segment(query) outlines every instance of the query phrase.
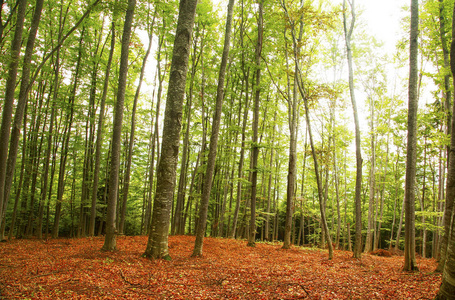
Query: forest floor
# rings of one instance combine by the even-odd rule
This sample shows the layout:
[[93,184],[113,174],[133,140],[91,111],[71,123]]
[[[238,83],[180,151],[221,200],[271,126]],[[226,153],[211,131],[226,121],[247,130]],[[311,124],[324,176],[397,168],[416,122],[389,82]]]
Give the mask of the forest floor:
[[370,299],[434,299],[441,281],[441,275],[434,272],[437,263],[431,259],[417,259],[419,272],[402,272],[403,256],[381,257],[363,253],[361,260],[353,259],[351,252],[336,250],[334,259],[329,261],[327,251],[310,248],[293,247],[289,250],[283,250],[280,244],[257,243],[255,248],[245,246],[247,241],[230,239],[204,238],[203,257],[190,258],[195,238],[190,236],[174,236],[169,238],[169,249],[172,260],[151,260],[141,257],[146,247],[147,236],[128,237],[117,237],[117,252],[100,252],[105,238],[59,239],[43,241],[35,240],[15,240],[0,244],[0,299]]

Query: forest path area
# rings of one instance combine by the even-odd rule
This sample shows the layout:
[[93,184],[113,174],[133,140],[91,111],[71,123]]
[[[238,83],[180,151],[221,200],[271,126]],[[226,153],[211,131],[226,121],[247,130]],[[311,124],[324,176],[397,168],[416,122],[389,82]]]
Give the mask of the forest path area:
[[246,246],[246,241],[240,240],[213,238],[204,239],[203,257],[191,258],[195,238],[191,236],[172,236],[169,240],[169,249],[172,260],[151,260],[141,257],[146,247],[147,236],[125,236],[117,238],[117,252],[100,252],[105,238],[58,239],[45,241],[35,240],[16,240],[0,244],[0,299],[434,299],[441,282],[441,275],[434,272],[437,263],[432,259],[417,259],[420,271],[413,273],[402,272],[403,256],[381,257],[364,254],[361,260],[352,259],[352,252],[336,250],[334,260],[328,261],[327,251],[309,248],[294,247],[289,250],[281,250],[281,244],[257,243],[255,248]]

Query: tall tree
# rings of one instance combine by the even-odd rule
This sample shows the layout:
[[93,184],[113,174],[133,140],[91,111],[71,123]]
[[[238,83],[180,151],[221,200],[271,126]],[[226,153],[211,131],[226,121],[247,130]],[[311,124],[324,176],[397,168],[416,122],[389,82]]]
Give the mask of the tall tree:
[[14,36],[11,45],[11,49],[8,67],[8,73],[5,88],[4,100],[2,110],[2,119],[0,127],[0,140],[2,141],[0,144],[0,225],[2,222],[5,214],[4,207],[7,200],[4,196],[7,162],[8,148],[10,136],[10,130],[14,101],[17,73],[21,49],[22,37],[25,15],[27,8],[27,0],[18,0],[18,4]]
[[[28,97],[28,92],[30,80],[31,64],[32,55],[34,51],[34,47],[39,24],[41,17],[41,13],[44,0],[38,0],[35,5],[35,9],[30,29],[23,61],[22,74],[18,102],[11,132],[11,137],[9,151],[3,195],[4,196],[3,207],[0,207],[0,224],[2,219],[1,212],[5,213],[10,193],[11,185],[13,179],[15,166],[19,143],[20,133],[21,128]],[[1,196],[0,197],[0,204],[2,203]],[[1,236],[0,240],[4,238]]]
[[[298,76],[294,74],[293,94],[288,96],[287,100],[290,136],[287,183],[286,206],[286,211],[285,228],[283,248],[285,249],[289,249],[291,245],[291,237],[292,221],[294,210],[295,191],[297,171],[297,132],[299,112],[299,103],[297,89],[297,84]],[[303,13],[299,19],[299,32],[297,37],[295,37],[296,24],[290,17],[284,2],[281,3],[286,13],[291,26],[292,34],[294,38],[293,43],[293,49],[295,62],[294,69],[294,73],[297,74],[298,70],[298,65],[300,62],[300,50],[303,31]],[[302,0],[300,4],[303,8],[304,3]],[[288,87],[290,84],[288,78]]]
[[238,171],[237,192],[237,196],[236,205],[234,211],[232,226],[231,231],[229,235],[231,238],[235,238],[237,227],[238,217],[240,208],[240,204],[242,196],[242,180],[240,180],[243,176],[243,169],[245,158],[245,152],[246,130],[247,125],[248,121],[249,103],[249,74],[250,68],[247,66],[245,56],[246,48],[244,43],[245,33],[245,25],[246,23],[244,1],[242,0],[241,5],[240,38],[241,56],[242,86],[242,90],[240,93],[245,95],[245,100],[240,102],[240,111],[243,104],[244,107],[242,123],[241,144]]
[[[153,17],[148,30],[149,39],[149,43],[145,54],[143,58],[140,74],[138,86],[137,86],[133,102],[133,107],[131,119],[131,127],[129,139],[128,144],[127,156],[126,160],[126,170],[124,176],[124,182],[123,189],[122,202],[119,225],[119,234],[124,234],[124,228],[128,195],[130,183],[131,167],[132,163],[134,140],[135,142],[136,118],[137,104],[139,99],[142,83],[144,79],[145,69],[149,54],[150,54],[152,46],[153,34],[153,29],[155,20],[156,12],[156,7],[154,12]],[[150,17],[148,14],[148,19]]]
[[168,252],[168,239],[169,223],[174,192],[180,139],[181,123],[188,65],[190,50],[197,0],[181,0],[179,6],[179,13],[173,51],[165,113],[163,132],[162,150],[157,172],[156,194],[154,203],[151,226],[147,245],[144,256],[152,258],[170,258]]
[[[57,238],[59,234],[59,229],[63,199],[65,187],[66,165],[70,145],[69,144],[73,127],[75,104],[76,93],[80,80],[82,65],[83,42],[85,35],[85,27],[83,27],[80,34],[78,52],[77,59],[72,86],[69,94],[68,105],[65,121],[65,127],[63,137],[62,154],[60,158],[59,174],[58,183],[54,222],[52,233],[52,238]],[[63,5],[61,5],[60,20],[62,20]]]
[[[362,160],[361,151],[360,130],[357,106],[354,88],[354,80],[353,61],[351,43],[351,39],[356,19],[355,8],[355,0],[350,1],[350,0],[343,0],[343,23],[345,40],[346,44],[348,65],[349,69],[349,85],[355,125],[356,156],[356,175],[355,198],[355,218],[356,222],[355,233],[355,242],[353,254],[354,258],[360,258],[362,250],[362,223],[361,218],[362,214],[361,207],[361,196],[362,174]],[[349,29],[347,25],[346,2],[349,2],[351,14],[351,21]]]
[[406,173],[405,186],[405,245],[404,270],[411,271],[418,269],[415,256],[415,189],[416,167],[417,145],[417,121],[418,99],[418,45],[419,15],[418,0],[411,0],[411,20],[410,37],[409,80],[408,103],[408,114],[407,129],[408,127],[407,142]]
[[192,256],[198,256],[202,255],[203,240],[206,229],[208,207],[213,179],[213,174],[215,167],[218,139],[221,120],[221,116],[224,94],[224,84],[230,46],[230,42],[233,14],[234,0],[229,0],[226,23],[224,44],[221,63],[219,72],[216,98],[215,111],[212,123],[212,128],[206,172],[204,179],[203,192],[201,197],[198,222],[196,230],[196,240]]
[[[448,167],[446,189],[446,198],[444,214],[444,234],[442,237],[440,245],[440,259],[438,264],[437,271],[445,271],[445,265],[449,259],[448,253],[450,245],[452,248],[452,265],[454,259],[453,255],[455,250],[453,246],[455,242],[455,238],[450,236],[451,230],[453,235],[455,233],[451,228],[455,222],[453,220],[453,207],[455,200],[455,134],[451,135]],[[452,20],[452,38],[450,52],[450,66],[452,75],[455,76],[455,22]],[[450,126],[452,127],[451,133],[455,132],[455,121],[452,117]],[[452,115],[455,115],[455,101],[452,107]],[[454,278],[453,267],[452,268],[451,278]],[[452,291],[455,291],[455,284],[452,284]],[[452,13],[455,18],[455,6]],[[455,80],[453,80],[453,87],[455,87]],[[449,243],[450,239],[452,243]],[[455,292],[451,293],[455,295]],[[448,276],[450,275],[450,270]]]
[[248,246],[255,246],[256,228],[256,205],[258,164],[259,148],[258,134],[260,102],[260,95],[261,89],[260,85],[261,81],[261,71],[260,67],[263,38],[263,0],[259,0],[258,21],[258,32],[256,50],[256,72],[255,95],[253,107],[253,124],[252,128],[253,132],[252,149],[252,166],[251,183],[250,216]]
[[308,134],[310,141],[310,145],[312,150],[312,154],[314,166],[314,170],[316,179],[318,194],[319,203],[321,216],[322,230],[324,230],[328,244],[329,254],[329,259],[333,259],[333,248],[331,238],[326,219],[325,209],[324,204],[324,200],[322,182],[320,174],[318,161],[317,154],[315,149],[309,114],[309,109],[308,100],[309,96],[305,94],[300,77],[298,82],[299,84],[299,90],[301,95],[304,100],[305,114]]
[[103,137],[105,107],[109,84],[109,80],[115,47],[116,39],[115,28],[117,13],[117,0],[113,3],[113,15],[110,34],[111,34],[110,47],[108,59],[106,66],[104,82],[100,102],[100,108],[98,120],[95,147],[95,151],[93,177],[93,181],[91,197],[91,206],[88,236],[95,236],[96,206],[96,202],[98,194],[99,177],[101,160],[101,148],[104,135]]
[[111,155],[109,179],[109,186],[108,203],[106,221],[106,230],[105,241],[102,250],[107,251],[111,251],[116,249],[116,213],[117,207],[118,185],[120,159],[121,141],[121,132],[123,120],[123,114],[128,68],[128,57],[134,12],[136,4],[136,0],[128,0],[128,6],[126,12],[123,30],[119,74],[118,82],[117,99],[115,106]]

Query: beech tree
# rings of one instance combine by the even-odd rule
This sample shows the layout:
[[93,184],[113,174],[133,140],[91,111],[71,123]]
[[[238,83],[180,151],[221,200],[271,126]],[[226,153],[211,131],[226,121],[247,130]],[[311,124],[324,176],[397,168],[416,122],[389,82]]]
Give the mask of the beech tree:
[[8,199],[4,197],[8,149],[10,134],[10,130],[14,101],[14,95],[21,48],[22,37],[25,15],[27,8],[27,0],[20,0],[18,4],[15,29],[14,34],[14,38],[11,44],[10,59],[8,66],[8,74],[5,88],[4,101],[2,109],[2,120],[0,130],[0,139],[3,143],[0,143],[0,224],[2,223],[6,206]]
[[130,42],[134,12],[136,4],[136,0],[128,0],[128,4],[126,12],[122,38],[122,44],[120,66],[118,83],[117,98],[115,109],[113,128],[111,161],[110,166],[108,203],[106,221],[106,232],[105,241],[102,250],[107,251],[111,251],[116,249],[116,215],[118,188],[118,182],[120,158],[121,133],[123,118],[123,112],[128,70],[128,58]]
[[[455,299],[455,217],[455,210],[453,210],[453,205],[455,197],[455,135],[451,134],[450,144],[449,159],[447,177],[447,188],[444,225],[444,229],[445,229],[441,247],[441,257],[437,269],[443,272],[442,279],[442,283],[439,291],[435,299]],[[452,37],[450,49],[450,67],[452,75],[455,75],[455,22],[452,20]],[[455,132],[455,121],[452,117],[451,128],[451,133]],[[452,114],[455,113],[455,101],[452,105]],[[453,9],[453,20],[455,20],[455,6]],[[455,88],[455,79],[451,82]]]
[[219,132],[221,119],[221,115],[224,93],[224,84],[230,45],[230,40],[232,24],[234,4],[234,0],[230,0],[228,6],[226,24],[224,44],[221,63],[219,73],[216,97],[215,111],[212,123],[212,131],[210,140],[209,153],[207,161],[207,167],[204,179],[203,193],[201,199],[198,222],[196,230],[196,240],[192,256],[198,256],[202,255],[203,239],[206,231],[207,213],[211,189],[212,189],[213,174],[215,165]]
[[355,220],[356,224],[355,231],[355,241],[353,255],[356,258],[360,258],[362,250],[362,225],[361,196],[362,174],[362,163],[361,148],[360,129],[356,98],[355,99],[354,79],[354,75],[352,58],[351,39],[356,19],[355,8],[355,0],[349,1],[348,2],[350,6],[351,16],[351,21],[349,27],[347,23],[346,0],[343,0],[343,24],[345,40],[346,44],[349,73],[349,87],[353,111],[355,128],[356,158],[356,174],[355,197]]
[[405,194],[405,257],[404,270],[410,271],[417,270],[415,254],[415,180],[416,174],[417,132],[416,128],[417,120],[418,96],[418,64],[417,60],[418,50],[418,32],[419,12],[417,0],[411,0],[411,19],[410,42],[410,57],[409,86],[408,115],[408,126],[406,171]]
[[191,38],[193,29],[197,0],[181,0],[179,7],[179,14],[174,44],[169,83],[169,90],[166,102],[166,106],[163,131],[163,137],[160,161],[158,167],[157,173],[156,193],[153,210],[151,227],[147,246],[144,255],[151,258],[169,258],[168,247],[168,231],[175,184],[176,170],[178,159],[183,102],[185,91],[186,79],[190,50]]

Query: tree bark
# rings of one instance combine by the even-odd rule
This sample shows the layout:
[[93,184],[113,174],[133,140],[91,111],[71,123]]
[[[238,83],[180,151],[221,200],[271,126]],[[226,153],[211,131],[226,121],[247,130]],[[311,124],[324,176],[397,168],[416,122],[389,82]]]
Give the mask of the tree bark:
[[253,108],[253,122],[252,127],[253,133],[252,148],[252,152],[251,156],[252,164],[251,182],[250,215],[249,233],[247,246],[255,247],[256,227],[256,211],[257,179],[258,170],[257,169],[259,152],[258,135],[260,95],[261,90],[260,83],[261,77],[260,66],[263,38],[263,0],[259,0],[258,23],[258,35],[256,49],[256,69],[255,96]]
[[109,187],[106,222],[106,232],[104,244],[102,248],[103,251],[112,251],[116,249],[116,218],[118,191],[119,172],[121,141],[121,133],[123,118],[123,112],[128,70],[128,61],[129,47],[136,0],[128,0],[128,6],[126,12],[122,38],[120,65],[119,72],[117,96],[117,100],[115,106],[113,125],[113,131],[111,157],[109,179]]
[[[448,167],[446,189],[446,198],[444,214],[444,233],[441,240],[440,247],[440,257],[438,266],[436,271],[442,272],[448,269],[445,265],[449,260],[449,251],[452,251],[452,256],[451,260],[452,270],[448,272],[448,276],[451,276],[452,280],[452,291],[455,291],[455,284],[453,284],[455,275],[453,269],[455,247],[453,245],[455,242],[453,226],[454,225],[453,216],[454,212],[453,208],[455,196],[455,135],[451,134],[450,147],[448,163]],[[452,37],[450,51],[450,67],[453,76],[455,76],[455,21],[452,22]],[[453,119],[450,125],[452,129],[451,132],[455,132],[455,123]],[[455,112],[455,102],[452,107],[452,116]],[[452,227],[452,237],[450,235],[451,225]],[[455,7],[453,13],[453,17],[455,17]],[[455,87],[455,80],[453,80],[453,87]],[[451,237],[451,243],[449,243],[450,239],[449,238]],[[451,246],[452,250],[448,250]]]
[[[57,194],[55,213],[53,230],[52,231],[52,237],[57,238],[59,234],[59,225],[60,221],[64,190],[65,182],[66,164],[68,155],[69,147],[69,142],[71,134],[74,115],[75,100],[77,87],[79,83],[80,70],[81,66],[82,52],[84,33],[84,30],[81,31],[79,42],[79,51],[77,61],[76,70],[74,76],[74,80],[71,92],[69,98],[69,105],[70,107],[66,117],[65,128],[63,136],[64,138],[64,143],[62,147],[62,154],[60,159],[59,174]],[[58,90],[57,82],[55,82],[55,89]],[[55,77],[58,79],[58,76]]]
[[375,221],[374,216],[375,206],[376,178],[376,167],[375,146],[374,109],[374,101],[371,95],[370,98],[370,134],[371,142],[370,140],[371,150],[371,155],[370,168],[369,181],[368,216],[368,222],[366,238],[364,252],[367,253],[373,251],[374,233],[374,227]]
[[194,22],[197,0],[181,0],[179,7],[179,14],[176,33],[175,36],[168,91],[164,121],[161,157],[159,161],[156,188],[156,193],[153,211],[151,227],[147,245],[144,256],[152,258],[162,258],[169,259],[168,246],[168,235],[169,223],[174,191],[179,148],[182,114],[190,49],[190,45]]
[[312,153],[313,158],[315,175],[317,184],[318,191],[318,195],[321,217],[322,229],[324,230],[326,237],[328,245],[329,253],[329,260],[333,259],[333,248],[330,233],[327,225],[324,205],[323,204],[323,189],[320,177],[318,162],[317,155],[315,150],[311,128],[311,124],[309,116],[308,98],[304,95],[300,80],[299,81],[299,89],[302,96],[304,100],[305,112],[306,120],[310,142]]
[[145,70],[146,63],[152,48],[153,29],[155,20],[156,9],[149,30],[149,43],[145,54],[142,63],[140,74],[139,81],[135,94],[133,103],[133,107],[131,119],[131,127],[129,139],[128,144],[126,168],[124,180],[123,192],[122,197],[122,204],[120,216],[119,228],[118,233],[122,235],[124,234],[124,228],[126,213],[127,202],[129,189],[131,170],[133,151],[135,136],[136,118],[137,104],[139,97],[142,84],[144,78]]
[[417,121],[418,99],[417,82],[418,84],[418,64],[417,60],[418,52],[418,43],[419,15],[418,0],[411,0],[411,19],[410,42],[410,64],[409,87],[408,116],[407,129],[408,127],[407,144],[406,171],[405,188],[405,244],[404,271],[413,271],[418,269],[415,256],[415,189],[416,167],[417,141]]
[[27,0],[18,0],[18,4],[14,37],[11,44],[11,49],[8,68],[8,74],[5,87],[5,93],[2,110],[2,119],[0,127],[0,153],[0,225],[2,222],[6,211],[6,204],[8,200],[5,196],[5,186],[7,167],[8,148],[10,136],[10,128],[12,119],[12,115],[14,103],[14,97],[16,85],[17,72],[18,68],[21,49],[22,37],[25,15],[27,7]]
[[95,236],[95,224],[97,211],[96,206],[98,192],[99,178],[101,158],[101,148],[104,136],[103,132],[105,108],[106,101],[109,84],[111,65],[112,64],[116,38],[115,37],[115,27],[117,0],[114,4],[114,9],[113,18],[111,26],[111,38],[110,49],[108,59],[106,66],[105,75],[102,94],[100,101],[100,108],[97,129],[95,149],[95,158],[93,174],[93,183],[91,197],[91,205],[90,216],[89,229],[88,236]]
[[198,55],[197,52],[197,42],[193,41],[192,65],[189,91],[187,96],[186,113],[186,128],[183,146],[178,187],[177,197],[173,225],[171,229],[171,234],[184,234],[185,224],[183,221],[183,212],[185,200],[185,187],[187,182],[186,180],[188,172],[187,167],[188,163],[190,136],[190,130],[192,111],[192,106],[194,82],[198,63],[202,53],[203,44],[203,40],[201,40],[201,48]]
[[346,6],[346,0],[343,0],[343,18],[345,41],[346,41],[347,57],[349,69],[349,86],[353,111],[355,126],[356,154],[356,176],[355,199],[355,220],[356,224],[355,229],[355,239],[353,255],[356,258],[361,258],[362,246],[362,223],[361,218],[362,214],[361,207],[361,196],[362,174],[362,162],[361,151],[360,130],[356,99],[354,89],[354,73],[352,64],[352,60],[351,38],[356,20],[355,7],[355,0],[348,1],[351,7],[351,23],[348,31],[347,25]]
[[218,140],[224,94],[224,84],[227,64],[228,60],[230,44],[230,40],[233,16],[234,0],[229,0],[226,24],[224,44],[221,63],[219,72],[215,111],[212,123],[212,131],[210,141],[209,152],[207,162],[207,166],[204,181],[203,190],[199,212],[199,218],[196,229],[196,238],[192,256],[202,256],[203,240],[206,228],[208,208],[213,179],[213,174],[215,167]]

